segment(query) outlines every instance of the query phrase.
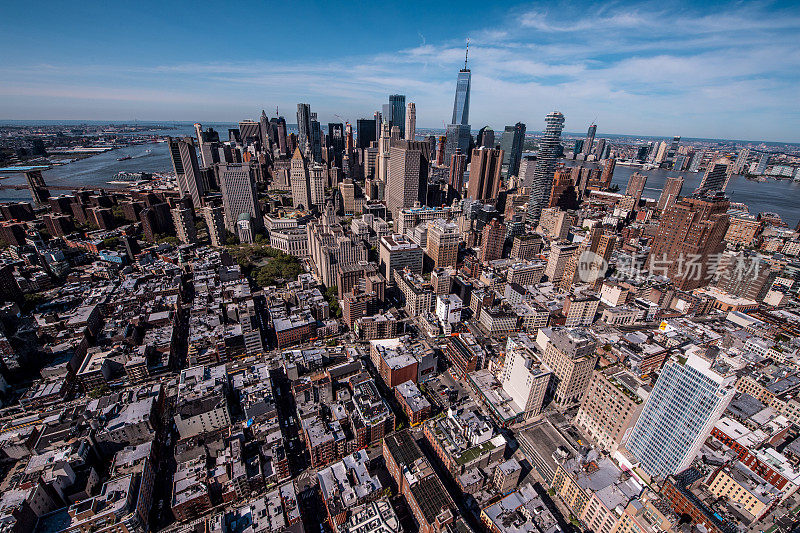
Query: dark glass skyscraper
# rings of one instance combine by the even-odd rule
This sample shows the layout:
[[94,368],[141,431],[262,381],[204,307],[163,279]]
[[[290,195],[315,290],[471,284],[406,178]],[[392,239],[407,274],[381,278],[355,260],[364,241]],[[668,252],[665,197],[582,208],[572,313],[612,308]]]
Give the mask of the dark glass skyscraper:
[[465,60],[464,68],[460,70],[458,74],[452,118],[451,122],[447,127],[446,133],[445,160],[447,162],[451,161],[452,156],[459,150],[464,154],[470,155],[471,135],[469,121],[469,104],[471,84],[471,73]]
[[501,147],[504,151],[503,166],[503,170],[506,177],[518,175],[522,156],[526,127],[524,123],[519,122],[513,126],[506,126],[500,142]]
[[310,129],[310,104],[300,103],[297,106],[298,143],[301,149],[301,152],[304,152],[309,141]]
[[484,127],[480,129],[477,138],[476,146],[479,147],[483,146],[489,148],[495,148],[495,137],[494,130],[488,126],[484,126]]
[[583,153],[587,155],[591,154],[595,137],[597,125],[595,124],[591,124],[588,129],[587,135],[585,141],[583,145]]
[[310,146],[312,157],[315,162],[322,162],[322,137],[321,126],[317,119],[316,113],[311,113],[309,125],[310,127],[309,132],[310,142]]
[[357,135],[356,146],[361,149],[369,147],[371,142],[377,140],[375,135],[376,131],[375,123],[375,119],[357,119]]
[[405,122],[406,108],[405,95],[395,94],[389,96],[389,103],[391,110],[391,116],[389,120],[390,124],[390,128],[394,126],[398,126],[400,130],[400,135],[403,139],[405,135]]
[[467,154],[470,146],[471,138],[470,126],[461,124],[451,124],[447,126],[446,132],[445,161],[450,161],[450,158],[455,154],[457,150],[461,150],[461,154]]
[[548,202],[551,192],[557,158],[560,148],[560,137],[564,123],[564,115],[557,111],[548,114],[545,119],[546,127],[543,137],[539,144],[538,157],[534,173],[532,189],[527,212],[527,222],[534,225],[538,224],[541,212]]
[[343,123],[328,123],[328,131],[326,139],[326,146],[330,147],[333,153],[333,160],[337,166],[341,167],[341,161],[342,155],[345,149],[345,129]]
[[457,82],[452,119],[451,123],[456,124],[469,125],[469,108],[471,80],[471,72],[465,65],[465,68],[460,70],[457,78]]
[[193,139],[191,137],[179,138],[168,137],[167,139],[174,170],[181,195],[191,197],[195,208],[199,208],[202,204],[201,199],[205,191],[205,187],[200,175],[200,171]]

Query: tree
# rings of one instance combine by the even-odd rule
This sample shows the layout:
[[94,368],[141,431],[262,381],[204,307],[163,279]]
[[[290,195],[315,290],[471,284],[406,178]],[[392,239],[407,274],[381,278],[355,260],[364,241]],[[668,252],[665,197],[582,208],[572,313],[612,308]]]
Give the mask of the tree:
[[114,218],[118,223],[122,223],[127,222],[127,218],[125,216],[123,209],[120,205],[115,205],[111,207],[112,214]]
[[36,309],[37,306],[47,300],[45,293],[41,292],[35,293],[27,293],[23,295],[23,302],[22,309],[25,313],[29,313]]
[[159,244],[169,244],[175,246],[180,244],[180,240],[176,236],[165,234],[156,234],[156,242]]
[[111,237],[107,237],[101,241],[103,249],[113,249],[117,247],[120,243],[120,239],[115,236]]
[[91,398],[95,399],[102,396],[110,390],[106,384],[103,384],[91,390],[88,394]]
[[325,296],[329,304],[330,312],[331,316],[335,318],[339,318],[343,315],[337,298],[338,290],[337,286],[329,286],[325,292]]
[[[252,268],[252,264],[247,257],[257,260],[264,257],[270,257],[269,262],[265,265],[252,269],[251,276],[258,286],[264,287],[276,284],[277,280],[281,279],[294,280],[303,270],[300,261],[297,257],[263,246],[253,246],[241,247],[241,249],[234,251],[233,255],[240,265],[244,264]],[[243,257],[240,252],[243,251],[249,255]],[[246,268],[242,266],[243,272]]]

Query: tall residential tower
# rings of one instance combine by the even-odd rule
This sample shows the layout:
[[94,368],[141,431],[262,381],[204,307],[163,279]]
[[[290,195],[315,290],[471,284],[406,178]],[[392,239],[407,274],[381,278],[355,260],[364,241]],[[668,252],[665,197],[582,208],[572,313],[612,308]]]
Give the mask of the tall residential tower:
[[559,147],[561,133],[563,129],[565,119],[562,113],[555,111],[548,114],[545,119],[546,125],[543,137],[539,144],[538,158],[534,172],[533,184],[527,212],[527,221],[533,225],[537,224],[542,210],[549,201]]

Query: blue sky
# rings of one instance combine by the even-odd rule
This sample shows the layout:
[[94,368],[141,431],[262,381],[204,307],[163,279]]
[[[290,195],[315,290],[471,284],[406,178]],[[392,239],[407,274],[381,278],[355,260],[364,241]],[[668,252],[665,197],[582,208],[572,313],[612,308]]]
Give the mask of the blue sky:
[[463,0],[372,2],[108,2],[40,2],[35,5],[0,0],[0,119],[46,119],[236,121],[278,108],[293,123],[296,102],[307,101],[323,122],[369,116],[395,91],[416,102],[418,126],[441,127],[451,114],[456,74],[463,62],[464,41],[469,36],[472,73],[471,124],[475,128],[525,122],[530,130],[541,130],[545,114],[557,108],[566,115],[566,131],[582,131],[595,119],[599,132],[692,137],[710,137],[799,142],[800,133],[800,6],[795,2],[632,3],[628,2],[494,2]]

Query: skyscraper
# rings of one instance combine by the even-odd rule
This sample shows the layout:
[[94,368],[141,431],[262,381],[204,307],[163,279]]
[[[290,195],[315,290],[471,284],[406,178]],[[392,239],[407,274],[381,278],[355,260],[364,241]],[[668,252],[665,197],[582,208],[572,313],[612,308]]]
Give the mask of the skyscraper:
[[729,176],[728,169],[731,163],[729,159],[725,158],[720,158],[708,164],[706,171],[698,188],[698,192],[715,191],[724,191],[726,187]]
[[351,122],[346,122],[345,127],[345,150],[348,155],[353,151],[355,147],[353,135],[353,130]]
[[478,147],[484,146],[488,148],[495,148],[495,134],[493,129],[488,126],[484,126],[484,127],[480,129],[478,134],[476,143]]
[[520,164],[523,150],[526,127],[524,123],[519,122],[513,126],[506,126],[503,134],[501,138],[500,146],[504,152],[503,167],[503,172],[505,177],[515,176],[519,175]]
[[205,189],[200,173],[195,146],[191,137],[176,139],[168,136],[168,144],[175,174],[181,195],[187,195],[191,196],[195,210],[201,206],[201,199]]
[[223,207],[217,206],[208,206],[203,208],[203,212],[212,246],[219,247],[225,245],[225,224],[224,211]]
[[195,222],[192,210],[182,206],[172,209],[172,214],[177,236],[180,241],[185,244],[190,244],[197,241]]
[[557,111],[548,114],[545,119],[546,127],[542,138],[539,144],[538,157],[535,168],[532,189],[527,212],[527,222],[533,225],[537,224],[542,210],[549,200],[554,175],[557,156],[560,144],[560,137],[564,123],[564,115]]
[[[389,95],[389,102],[391,113],[389,120],[391,127],[397,126],[400,130],[400,136],[402,139],[405,135],[405,118],[406,110],[405,95],[397,94]],[[388,120],[385,116],[383,120]]]
[[480,260],[483,262],[493,261],[502,257],[505,240],[506,230],[506,226],[495,218],[490,221],[484,228],[482,234],[482,239],[480,251]]
[[465,58],[465,67],[459,71],[458,75],[451,124],[469,125],[469,111],[471,80],[471,71],[467,67],[467,62]]
[[592,150],[596,132],[597,127],[594,123],[589,126],[586,138],[583,145],[583,153],[587,155],[593,152]]
[[665,476],[678,473],[690,466],[716,423],[727,407],[736,392],[735,386],[736,376],[725,364],[708,360],[699,353],[702,349],[696,348],[687,352],[685,359],[681,357],[667,362],[657,380],[653,390],[646,402],[626,444],[627,449],[639,459],[644,470],[652,476]]
[[625,194],[634,198],[634,208],[638,207],[639,202],[643,193],[647,179],[647,175],[642,175],[635,171],[629,178],[627,185]]
[[607,160],[604,165],[600,180],[600,187],[603,189],[607,189],[610,187],[614,172],[616,164],[616,159],[612,157]]
[[391,145],[390,132],[390,127],[388,121],[383,121],[381,128],[381,133],[378,139],[378,152],[377,175],[378,179],[386,183],[388,179],[389,165],[389,161],[391,154],[390,149]]
[[756,170],[755,175],[763,175],[766,173],[766,169],[769,163],[770,154],[766,153],[762,153],[760,157]]
[[[395,220],[400,209],[413,206],[420,198],[420,192],[426,193],[428,164],[427,155],[427,143],[420,141],[397,140],[391,143],[386,190],[387,209]],[[421,187],[422,183],[426,187]]]
[[469,120],[469,106],[471,83],[471,72],[467,67],[467,63],[465,58],[465,67],[458,72],[453,112],[451,122],[446,129],[445,161],[449,161],[459,148],[463,154],[468,154],[471,140]]
[[715,258],[725,249],[724,237],[729,225],[729,219],[727,212],[730,202],[723,196],[694,196],[679,199],[662,214],[657,233],[653,241],[649,258],[651,272],[669,277],[678,289],[688,291],[708,285],[714,273],[711,267]]
[[263,148],[263,140],[261,136],[261,130],[260,123],[250,120],[244,120],[239,123],[240,138],[245,145],[250,145],[254,143],[259,143]]
[[322,137],[321,126],[317,119],[317,113],[310,113],[310,123],[309,121],[310,131],[309,135],[310,139],[310,149],[314,162],[318,163],[322,162]]
[[219,134],[213,128],[209,128],[204,132],[201,123],[195,123],[194,125],[197,136],[198,145],[201,157],[202,166],[207,168],[212,166],[215,163],[221,162],[219,155]]
[[451,266],[455,267],[457,262],[458,252],[458,246],[460,239],[460,233],[457,224],[441,219],[438,219],[428,222],[427,245],[427,253],[434,263],[435,268]]
[[604,158],[604,155],[607,149],[606,139],[602,138],[598,140],[598,141],[594,151],[595,156],[598,161]]
[[435,159],[436,165],[442,166],[445,162],[446,140],[446,136],[443,135],[438,137],[437,147],[436,145]]
[[504,151],[497,148],[491,148],[481,147],[473,150],[471,162],[471,169],[468,184],[468,190],[467,195],[470,199],[482,201],[495,201],[498,195],[501,179],[501,169]]
[[737,174],[741,174],[745,170],[748,159],[751,151],[747,148],[743,148],[738,154],[733,167],[733,173]]
[[308,170],[308,187],[310,198],[310,205],[318,207],[321,211],[324,204],[325,199],[326,169],[321,163],[314,162]]
[[375,128],[373,140],[377,141],[380,137],[382,126],[383,121],[389,119],[390,115],[390,109],[387,104],[384,104],[383,107],[389,109],[389,114],[382,113],[381,111],[375,111],[373,117]]
[[298,103],[297,106],[298,142],[301,152],[305,153],[306,148],[310,141],[310,128],[311,130],[310,121],[310,105],[305,103]]
[[260,220],[261,216],[257,200],[257,194],[255,184],[249,164],[226,164],[218,166],[220,186],[222,194],[226,228],[232,232],[236,232],[236,224],[241,213],[249,213],[255,224]]
[[407,105],[406,113],[405,126],[405,139],[413,141],[415,137],[416,123],[416,116],[415,103],[409,102]]
[[333,161],[336,161],[337,166],[341,166],[341,160],[342,154],[345,150],[345,126],[341,123],[328,123],[328,133],[326,137],[326,145],[332,149],[333,153]]
[[275,128],[277,136],[277,142],[279,147],[280,153],[284,155],[288,153],[287,138],[287,128],[285,118],[281,116],[275,119],[270,120],[275,123]]
[[271,151],[274,141],[272,135],[271,126],[268,118],[263,108],[261,115],[259,119],[259,126],[261,137],[262,143],[262,149],[268,152]]
[[468,153],[471,137],[470,129],[469,125],[455,124],[449,124],[446,129],[446,140],[444,158],[445,156],[445,161],[449,161],[453,154],[455,154],[457,150],[461,150],[462,153]]
[[368,148],[372,142],[377,140],[376,134],[375,119],[357,119],[357,137],[356,144],[357,148],[362,149]]
[[666,151],[663,161],[667,168],[671,168],[675,158],[678,152],[679,147],[681,138],[680,136],[674,136],[672,141]]
[[668,177],[658,201],[657,208],[660,213],[672,206],[680,195],[684,181],[683,177]]
[[312,204],[308,170],[306,162],[301,152],[299,147],[297,147],[290,163],[290,182],[294,207],[302,207],[306,209],[311,209]]
[[463,190],[463,182],[466,165],[466,154],[461,153],[459,149],[451,158],[449,170],[449,178],[448,182],[451,188],[460,196]]

